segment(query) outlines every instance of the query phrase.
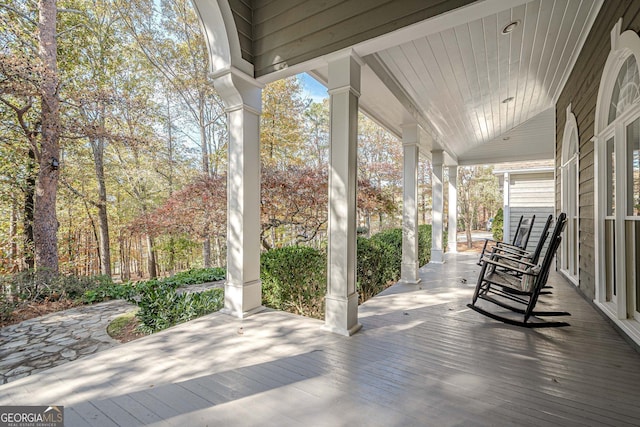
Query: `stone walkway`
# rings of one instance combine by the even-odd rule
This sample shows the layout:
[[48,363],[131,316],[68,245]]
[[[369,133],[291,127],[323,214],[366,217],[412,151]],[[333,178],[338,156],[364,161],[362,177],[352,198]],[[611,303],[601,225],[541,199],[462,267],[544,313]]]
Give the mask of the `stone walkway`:
[[114,346],[120,344],[107,334],[106,327],[115,317],[133,310],[136,306],[121,299],[97,304],[74,308],[27,320],[20,323],[0,328],[0,385]]
[[[27,320],[20,323],[0,328],[0,385],[77,359],[119,345],[118,341],[114,340],[107,334],[106,329],[110,322],[118,316],[136,309],[135,305],[122,300],[115,300],[102,303],[74,308]],[[201,292],[208,289],[224,287],[224,280],[179,288],[177,292]]]

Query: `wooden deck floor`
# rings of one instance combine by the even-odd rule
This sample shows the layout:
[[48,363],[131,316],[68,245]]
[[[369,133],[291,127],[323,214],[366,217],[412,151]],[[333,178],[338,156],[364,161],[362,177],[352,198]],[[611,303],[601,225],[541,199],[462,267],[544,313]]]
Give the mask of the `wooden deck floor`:
[[467,309],[478,270],[470,256],[458,255],[443,265],[429,265],[422,270],[423,283],[418,287],[396,285],[359,308],[363,330],[349,339],[321,331],[322,322],[279,312],[264,312],[242,321],[218,313],[54,369],[0,386],[0,405],[65,405],[66,426],[126,426],[143,425],[166,426],[285,426],[294,425],[317,426],[636,426],[640,425],[640,354],[627,344],[599,314],[557,275],[550,277],[555,286],[552,305],[571,311],[570,328],[527,330],[495,322]]

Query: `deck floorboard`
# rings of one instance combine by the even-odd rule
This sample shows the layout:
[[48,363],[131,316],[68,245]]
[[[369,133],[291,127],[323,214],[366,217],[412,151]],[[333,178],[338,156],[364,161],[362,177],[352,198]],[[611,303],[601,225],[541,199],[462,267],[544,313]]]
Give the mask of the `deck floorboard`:
[[446,264],[423,266],[420,285],[395,285],[358,308],[362,331],[349,338],[323,332],[321,321],[274,311],[266,311],[242,320],[216,313],[69,364],[0,386],[0,405],[29,404],[64,404],[66,426],[109,425],[198,426],[212,425],[399,426],[640,426],[640,356],[567,281],[552,272],[552,294],[541,296],[540,307],[570,311],[569,328],[524,329],[491,320],[467,308],[479,270],[475,256],[451,254]]

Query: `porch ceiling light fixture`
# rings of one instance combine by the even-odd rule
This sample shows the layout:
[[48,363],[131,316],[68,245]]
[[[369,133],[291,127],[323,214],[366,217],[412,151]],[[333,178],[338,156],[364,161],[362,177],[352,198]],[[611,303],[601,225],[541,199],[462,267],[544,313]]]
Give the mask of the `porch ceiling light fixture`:
[[506,104],[512,102],[514,99],[514,97],[509,97],[502,100],[502,103]]
[[520,20],[516,20],[508,24],[504,27],[503,28],[501,33],[504,35],[510,34],[510,33],[514,31],[516,27],[520,24]]

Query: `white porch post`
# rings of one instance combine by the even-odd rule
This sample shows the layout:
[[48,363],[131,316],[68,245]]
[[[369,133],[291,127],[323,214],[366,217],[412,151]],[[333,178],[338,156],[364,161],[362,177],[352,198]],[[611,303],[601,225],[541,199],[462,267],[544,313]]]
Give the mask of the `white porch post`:
[[507,242],[511,242],[510,215],[510,174],[505,171],[503,181],[503,241]]
[[214,85],[224,102],[228,117],[229,133],[227,194],[228,198],[227,251],[227,278],[225,286],[225,306],[223,312],[241,318],[262,310],[261,299],[260,260],[260,166],[259,119],[261,112],[261,85],[252,78],[234,69],[215,76]]
[[432,154],[432,239],[431,262],[436,263],[444,263],[443,246],[443,218],[444,212],[443,189],[443,164],[444,156],[442,150],[433,150]]
[[457,253],[457,178],[457,173],[458,169],[457,166],[449,166],[448,171],[449,178],[448,193],[448,253]]
[[357,172],[357,137],[358,101],[360,94],[360,64],[354,56],[346,55],[329,63],[330,125],[329,215],[328,228],[328,277],[324,328],[332,332],[348,336],[357,332],[361,327],[357,319],[358,303],[358,294],[356,290],[356,208]]
[[401,282],[412,284],[416,284],[420,282],[419,274],[418,239],[418,187],[419,135],[420,130],[418,125],[410,125],[402,128],[403,146],[404,153],[403,168],[403,230],[402,249]]

